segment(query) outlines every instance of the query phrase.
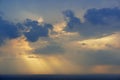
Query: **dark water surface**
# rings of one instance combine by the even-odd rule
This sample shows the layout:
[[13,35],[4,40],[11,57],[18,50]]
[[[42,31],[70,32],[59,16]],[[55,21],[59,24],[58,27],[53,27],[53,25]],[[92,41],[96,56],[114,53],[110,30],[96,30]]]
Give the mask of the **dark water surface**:
[[120,75],[0,75],[0,80],[120,80]]

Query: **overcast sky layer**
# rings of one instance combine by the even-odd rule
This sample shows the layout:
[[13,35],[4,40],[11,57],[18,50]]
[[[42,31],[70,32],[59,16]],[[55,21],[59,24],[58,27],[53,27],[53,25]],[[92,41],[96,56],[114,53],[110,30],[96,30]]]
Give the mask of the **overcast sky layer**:
[[120,0],[92,0],[94,1],[86,0],[30,0],[0,0],[0,74],[119,74],[120,72],[120,41],[119,37],[120,33]]

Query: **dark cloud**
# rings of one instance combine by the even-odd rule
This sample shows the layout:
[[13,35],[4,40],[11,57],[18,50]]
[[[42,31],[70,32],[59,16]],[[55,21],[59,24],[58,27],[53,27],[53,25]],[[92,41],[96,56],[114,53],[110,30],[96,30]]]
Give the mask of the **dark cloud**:
[[101,25],[110,24],[111,20],[112,22],[112,23],[116,21],[120,21],[120,9],[118,8],[109,8],[97,9],[93,8],[95,9],[89,9],[84,16],[85,20],[95,25],[96,24],[97,25]]
[[[80,23],[80,19],[76,17],[72,11],[66,11],[64,12],[65,20],[67,23],[67,25],[65,29],[67,31],[74,31],[79,32],[82,36],[89,37],[100,37],[102,36],[111,34],[117,31],[120,31],[120,9],[118,8],[109,8],[95,9],[96,8],[92,9],[87,10],[87,11],[84,16],[84,20],[86,20],[82,23]],[[69,12],[70,14],[70,15],[68,14]]]
[[5,41],[7,39],[14,39],[21,36],[21,35],[25,35],[25,37],[26,37],[28,41],[33,42],[37,41],[39,38],[40,37],[48,37],[49,35],[49,30],[52,30],[53,28],[54,27],[50,24],[45,23],[40,25],[37,21],[33,21],[29,19],[27,19],[24,23],[20,23],[16,24],[10,22],[6,20],[3,20],[1,16],[0,15],[0,45],[2,45]]
[[75,28],[78,28],[81,24],[81,22],[79,18],[75,17],[74,11],[73,13],[71,10],[65,10],[67,11],[63,11],[64,18],[67,23],[67,27],[64,29],[68,31],[73,31],[77,29]]
[[39,48],[34,51],[34,53],[43,54],[45,55],[54,54],[64,53],[64,48],[63,48],[59,45],[57,43],[54,43],[50,44],[43,48]]
[[41,25],[36,21],[33,21],[29,19],[27,19],[25,23],[23,24],[25,24],[25,28],[28,27],[26,28],[30,31],[25,31],[24,34],[26,37],[28,41],[34,42],[38,40],[40,36],[41,37],[48,37],[49,35],[48,36],[50,28],[52,31],[53,27],[51,24],[49,24],[45,23]]
[[[79,32],[80,34],[81,35],[87,37],[98,37],[106,35],[113,34],[115,32],[120,31],[120,9],[118,8],[105,8],[101,9],[91,9],[87,10],[87,11],[84,16],[85,21],[83,22],[79,21],[81,20],[75,16],[74,12],[70,11],[72,10],[67,10],[63,12],[66,23],[67,21],[67,26],[65,28],[66,31],[75,32]],[[53,28],[54,27],[50,24],[44,23],[45,24],[40,24],[36,21],[28,19],[23,23],[18,23],[17,25],[9,22],[10,21],[3,20],[1,16],[0,18],[0,44],[4,42],[6,38],[7,39],[13,39],[19,37],[21,35],[25,35],[28,41],[33,42],[37,41],[40,37],[48,37],[49,35],[49,30],[52,30]]]
[[16,25],[14,25],[14,24],[2,19],[2,17],[0,17],[0,44],[3,44],[6,39],[13,39],[19,37],[20,35],[19,31]]

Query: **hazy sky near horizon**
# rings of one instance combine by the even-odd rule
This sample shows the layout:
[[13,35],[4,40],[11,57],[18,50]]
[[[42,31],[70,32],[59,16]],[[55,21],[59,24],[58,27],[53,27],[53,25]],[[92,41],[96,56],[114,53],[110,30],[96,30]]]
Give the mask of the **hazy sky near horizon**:
[[120,31],[120,0],[0,0],[0,74],[120,74],[120,41],[120,37],[119,39]]

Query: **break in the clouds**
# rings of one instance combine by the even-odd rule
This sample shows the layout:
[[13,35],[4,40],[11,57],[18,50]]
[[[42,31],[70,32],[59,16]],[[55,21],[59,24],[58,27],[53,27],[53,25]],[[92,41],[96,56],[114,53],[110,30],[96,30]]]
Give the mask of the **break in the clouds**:
[[92,8],[94,9],[88,9],[84,15],[84,21],[82,24],[79,18],[75,16],[74,12],[70,10],[67,10],[63,12],[65,19],[67,23],[65,30],[68,31],[75,32],[79,32],[80,34],[81,35],[87,37],[97,37],[111,34],[115,32],[116,32],[120,31],[120,23],[119,25],[120,19],[120,9],[118,8],[106,8],[98,9]]

